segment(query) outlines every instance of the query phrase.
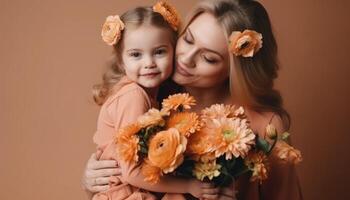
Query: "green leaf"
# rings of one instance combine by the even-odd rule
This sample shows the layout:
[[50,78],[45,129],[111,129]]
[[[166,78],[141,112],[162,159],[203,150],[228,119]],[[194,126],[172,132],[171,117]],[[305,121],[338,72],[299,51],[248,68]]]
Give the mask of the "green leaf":
[[258,149],[262,150],[263,152],[268,153],[270,149],[270,145],[269,142],[262,138],[258,137],[256,141],[256,145]]

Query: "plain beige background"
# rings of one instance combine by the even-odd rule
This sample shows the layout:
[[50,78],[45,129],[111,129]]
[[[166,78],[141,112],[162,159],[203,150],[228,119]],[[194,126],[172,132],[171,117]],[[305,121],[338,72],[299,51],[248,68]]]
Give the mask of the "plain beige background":
[[[111,48],[103,43],[100,38],[100,30],[106,16],[112,14],[120,13],[136,5],[151,4],[155,1],[130,0],[126,1],[113,0],[95,1],[80,0],[70,1],[13,0],[9,1],[1,0],[0,5],[0,130],[0,199],[33,199],[84,199],[85,195],[80,186],[80,180],[86,160],[95,149],[91,139],[95,129],[98,109],[91,100],[91,86],[100,81],[103,67],[111,54]],[[293,121],[292,130],[294,145],[302,150],[304,158],[298,169],[305,199],[350,199],[348,166],[350,162],[349,149],[350,132],[349,123],[349,83],[350,65],[349,58],[350,36],[349,17],[350,1],[344,0],[329,1],[323,0],[263,0],[262,2],[269,12],[280,48],[279,53],[282,68],[276,87],[282,91],[286,107],[290,111]],[[192,0],[172,1],[184,16],[196,1]]]

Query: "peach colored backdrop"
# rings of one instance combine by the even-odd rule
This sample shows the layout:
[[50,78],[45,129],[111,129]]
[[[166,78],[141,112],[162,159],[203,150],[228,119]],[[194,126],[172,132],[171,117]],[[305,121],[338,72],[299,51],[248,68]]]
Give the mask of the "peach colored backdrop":
[[[111,54],[111,49],[100,40],[100,29],[106,15],[120,13],[133,6],[150,4],[154,1],[129,0],[125,1],[88,1],[84,0],[66,1],[13,0],[9,1],[2,0],[0,4],[0,106],[0,176],[0,199],[53,199],[84,199],[85,195],[80,188],[80,179],[86,160],[95,149],[91,139],[95,129],[98,108],[91,100],[90,87],[100,80],[104,65]],[[305,160],[298,168],[303,189],[306,199],[350,199],[348,164],[350,160],[349,152],[350,128],[348,127],[350,94],[349,85],[350,64],[348,56],[350,29],[348,20],[350,16],[350,1],[346,0],[329,1],[313,0],[282,1],[278,0],[262,0],[269,12],[280,47],[280,60],[283,67],[276,85],[284,96],[286,106],[293,118],[292,132],[294,144],[302,150]],[[183,16],[195,2],[194,0],[173,0]]]

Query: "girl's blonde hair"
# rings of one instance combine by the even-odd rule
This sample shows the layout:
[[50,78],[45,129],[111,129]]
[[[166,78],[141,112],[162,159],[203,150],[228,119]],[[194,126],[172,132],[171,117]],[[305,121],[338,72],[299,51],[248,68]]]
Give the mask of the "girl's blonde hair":
[[125,73],[122,67],[122,58],[121,53],[122,53],[124,33],[130,30],[135,29],[143,25],[147,25],[152,26],[159,28],[168,30],[171,41],[173,48],[175,48],[178,34],[164,18],[161,14],[153,11],[152,7],[137,7],[137,8],[130,10],[123,14],[120,18],[123,22],[125,24],[125,28],[118,43],[113,46],[114,54],[114,58],[112,62],[108,67],[108,69],[103,76],[103,80],[101,84],[97,84],[93,86],[93,97],[96,104],[102,105],[110,94],[114,85],[125,75]]
[[263,48],[251,58],[237,57],[230,53],[230,76],[229,81],[231,93],[242,105],[247,106],[259,112],[268,111],[272,111],[279,114],[287,130],[290,126],[290,117],[288,113],[282,106],[282,98],[279,92],[273,88],[274,81],[277,77],[277,72],[279,68],[277,57],[277,45],[273,33],[269,17],[267,12],[263,6],[258,2],[253,0],[204,0],[197,4],[197,5],[191,13],[183,30],[186,30],[187,26],[199,15],[203,13],[209,13],[215,16],[219,24],[223,27],[228,41],[230,34],[234,31],[243,31],[247,29],[253,30],[262,34],[263,38]]

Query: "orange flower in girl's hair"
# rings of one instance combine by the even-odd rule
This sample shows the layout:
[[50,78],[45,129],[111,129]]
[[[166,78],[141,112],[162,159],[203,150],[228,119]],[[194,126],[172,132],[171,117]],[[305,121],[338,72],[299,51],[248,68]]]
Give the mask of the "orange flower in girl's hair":
[[276,144],[273,150],[273,153],[279,158],[285,161],[296,164],[302,161],[302,159],[301,152],[298,150],[294,148],[285,142],[281,140],[279,140]]
[[125,27],[124,23],[123,23],[118,15],[114,15],[116,16],[108,16],[102,28],[101,36],[102,36],[103,41],[107,43],[109,45],[113,45],[117,43],[121,37],[121,33],[122,31]]
[[166,0],[159,0],[153,7],[153,11],[161,14],[163,17],[170,25],[175,31],[178,31],[180,24],[180,16],[175,8],[169,4]]
[[117,152],[118,158],[119,158],[129,163],[138,161],[138,156],[139,144],[138,146],[139,139],[136,135],[141,128],[138,124],[132,124],[130,125],[125,127],[121,129],[120,130],[117,134],[116,140],[117,146]]
[[188,137],[196,131],[200,130],[201,126],[201,124],[199,120],[199,116],[195,113],[185,112],[179,112],[181,113],[177,113],[171,116],[167,122],[166,127],[169,128],[176,128],[180,133],[186,137]]
[[150,139],[148,153],[148,157],[149,163],[153,166],[159,167],[164,173],[169,173],[175,170],[183,161],[183,153],[186,151],[187,141],[186,137],[182,136],[177,129],[173,128],[167,129],[169,130],[159,132],[152,138]]
[[251,30],[245,30],[243,33],[238,31],[234,31],[229,38],[229,40],[230,44],[229,49],[235,56],[252,57],[253,57],[256,52],[262,47],[262,36],[261,34]]
[[195,105],[196,102],[194,98],[187,93],[183,93],[181,94],[177,94],[171,95],[166,99],[164,99],[162,103],[163,109],[163,110],[168,111],[172,110],[176,110],[180,107],[184,108],[185,109],[190,109],[191,107],[191,106]]

